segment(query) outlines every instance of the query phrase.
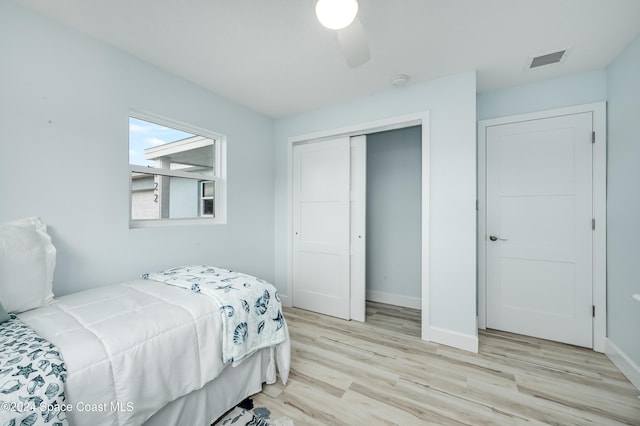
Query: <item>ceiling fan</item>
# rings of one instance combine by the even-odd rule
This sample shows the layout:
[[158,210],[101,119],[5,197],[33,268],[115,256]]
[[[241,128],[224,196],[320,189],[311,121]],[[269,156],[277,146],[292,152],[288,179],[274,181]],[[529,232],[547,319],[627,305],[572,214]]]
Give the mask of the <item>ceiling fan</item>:
[[346,61],[352,69],[367,62],[370,58],[370,54],[369,47],[364,28],[357,16],[358,10],[358,0],[316,0],[316,4],[315,9],[317,17],[322,25],[330,29],[336,30],[339,43]]

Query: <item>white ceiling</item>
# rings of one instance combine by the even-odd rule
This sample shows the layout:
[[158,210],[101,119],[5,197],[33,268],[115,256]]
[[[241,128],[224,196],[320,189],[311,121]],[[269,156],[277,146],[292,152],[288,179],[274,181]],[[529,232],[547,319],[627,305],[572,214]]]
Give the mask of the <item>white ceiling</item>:
[[[246,106],[272,117],[281,117],[391,89],[390,78],[399,72],[410,75],[410,84],[474,69],[478,70],[478,91],[482,92],[585,71],[603,69],[640,31],[640,0],[360,0],[359,18],[367,32],[371,53],[371,61],[353,70],[348,67],[342,56],[335,32],[322,27],[315,18],[313,0],[14,0],[61,22]],[[566,48],[571,49],[562,63],[524,72],[528,58]]]

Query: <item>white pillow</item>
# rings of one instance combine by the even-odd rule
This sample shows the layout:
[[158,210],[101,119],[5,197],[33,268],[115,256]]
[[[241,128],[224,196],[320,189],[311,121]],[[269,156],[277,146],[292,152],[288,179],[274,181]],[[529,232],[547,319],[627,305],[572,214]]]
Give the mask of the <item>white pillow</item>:
[[0,301],[8,313],[17,313],[32,309],[49,304],[53,301],[52,284],[56,258],[56,251],[46,230],[46,226],[36,217],[28,218],[0,225]]

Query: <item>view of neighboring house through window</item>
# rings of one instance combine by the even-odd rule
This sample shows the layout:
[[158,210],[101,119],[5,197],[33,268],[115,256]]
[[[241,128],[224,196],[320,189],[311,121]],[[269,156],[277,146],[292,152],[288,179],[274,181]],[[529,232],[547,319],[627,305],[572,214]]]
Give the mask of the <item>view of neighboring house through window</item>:
[[137,117],[129,117],[129,152],[131,196],[130,220],[133,226],[142,226],[146,223],[182,219],[215,219],[219,208],[216,197],[219,181],[219,144],[215,136],[202,134],[203,132],[181,125],[174,126],[164,121],[160,124]]

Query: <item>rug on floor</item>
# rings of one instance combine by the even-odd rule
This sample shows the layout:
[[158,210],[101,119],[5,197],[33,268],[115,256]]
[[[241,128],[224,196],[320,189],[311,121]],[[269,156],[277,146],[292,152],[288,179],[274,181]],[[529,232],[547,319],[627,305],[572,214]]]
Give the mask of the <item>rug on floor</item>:
[[294,423],[286,417],[275,419],[271,419],[271,411],[264,407],[254,407],[252,398],[247,398],[239,404],[214,424],[214,426],[294,426]]

